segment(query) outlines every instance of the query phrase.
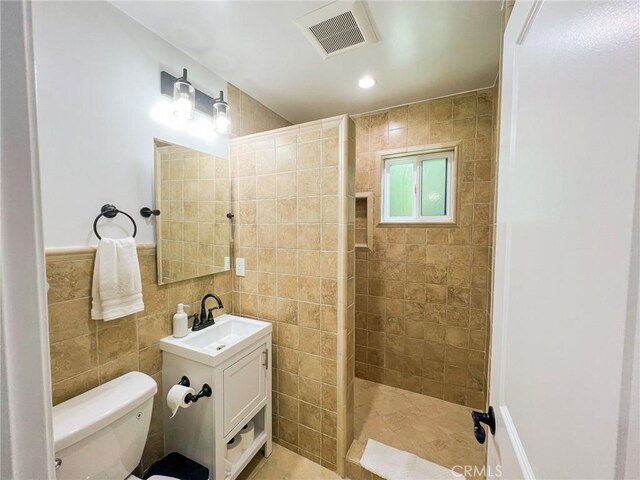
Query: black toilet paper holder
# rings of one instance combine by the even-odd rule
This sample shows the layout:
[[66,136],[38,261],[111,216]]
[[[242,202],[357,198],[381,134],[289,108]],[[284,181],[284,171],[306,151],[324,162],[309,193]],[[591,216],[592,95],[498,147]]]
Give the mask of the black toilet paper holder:
[[[212,389],[209,385],[205,383],[202,387],[200,391],[195,395],[189,393],[185,398],[185,403],[193,403],[197,402],[199,398],[206,397],[211,397],[212,393]],[[178,384],[186,387],[190,387],[191,383],[187,376],[183,376]]]

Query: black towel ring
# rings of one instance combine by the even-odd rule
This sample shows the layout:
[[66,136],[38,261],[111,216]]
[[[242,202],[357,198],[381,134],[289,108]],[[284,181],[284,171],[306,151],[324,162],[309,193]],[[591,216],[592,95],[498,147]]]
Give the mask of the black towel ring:
[[95,219],[93,225],[93,229],[95,234],[98,239],[102,239],[102,237],[98,234],[97,227],[98,220],[103,216],[107,218],[113,218],[119,213],[123,214],[130,219],[133,224],[134,230],[132,236],[134,239],[137,233],[137,226],[135,221],[130,215],[123,211],[119,210],[113,205],[109,204],[106,204],[101,207],[101,212]]

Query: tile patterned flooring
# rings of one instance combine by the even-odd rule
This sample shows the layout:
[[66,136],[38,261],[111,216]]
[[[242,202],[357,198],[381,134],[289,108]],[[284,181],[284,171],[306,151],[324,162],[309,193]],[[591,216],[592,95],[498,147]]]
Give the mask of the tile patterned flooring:
[[[485,464],[485,447],[478,444],[473,435],[469,408],[438,399],[356,378],[355,383],[355,422],[354,429],[355,439],[347,455],[347,476],[353,480],[376,480],[380,478],[359,467],[359,462],[368,438],[372,438],[386,444],[409,452],[433,462],[450,468],[456,465],[473,465],[481,467]],[[275,443],[272,454],[267,460],[260,451],[240,475],[239,480],[340,480],[337,474]]]
[[255,456],[238,478],[240,480],[341,480],[340,476],[316,463],[291,451],[284,447],[274,443],[272,454],[267,460],[261,451]]
[[451,468],[457,465],[469,465],[481,467],[485,464],[485,447],[477,443],[473,435],[470,408],[420,394],[356,378],[355,383],[355,408],[354,441],[347,455],[348,467],[347,473],[355,480],[368,479],[367,472],[359,472],[357,468],[368,438],[411,453],[440,465]]

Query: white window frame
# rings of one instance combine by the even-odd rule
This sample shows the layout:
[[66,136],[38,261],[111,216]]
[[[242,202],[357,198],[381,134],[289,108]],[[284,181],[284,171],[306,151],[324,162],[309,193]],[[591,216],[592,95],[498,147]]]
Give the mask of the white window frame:
[[[423,148],[419,150],[407,151],[397,154],[381,155],[382,166],[381,187],[381,199],[380,220],[381,224],[429,224],[450,225],[456,223],[457,199],[457,144],[445,147]],[[447,215],[427,216],[420,215],[422,199],[422,170],[422,160],[447,158],[447,196],[446,200],[447,210]],[[412,163],[409,159],[414,163],[414,202],[411,216],[397,217],[390,217],[389,212],[390,204],[387,194],[389,190],[389,168],[393,165]]]

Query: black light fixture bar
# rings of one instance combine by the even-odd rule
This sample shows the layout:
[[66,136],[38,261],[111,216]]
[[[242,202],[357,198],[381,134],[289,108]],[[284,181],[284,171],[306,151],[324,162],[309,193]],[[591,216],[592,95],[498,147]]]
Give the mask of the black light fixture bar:
[[[214,112],[213,105],[216,99],[208,95],[197,89],[195,89],[195,109],[200,112],[211,117],[214,117]],[[169,98],[173,99],[173,90],[174,84],[178,77],[174,77],[174,76],[165,71],[161,71],[161,93]]]

